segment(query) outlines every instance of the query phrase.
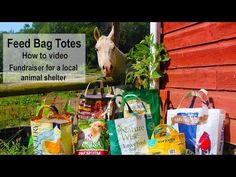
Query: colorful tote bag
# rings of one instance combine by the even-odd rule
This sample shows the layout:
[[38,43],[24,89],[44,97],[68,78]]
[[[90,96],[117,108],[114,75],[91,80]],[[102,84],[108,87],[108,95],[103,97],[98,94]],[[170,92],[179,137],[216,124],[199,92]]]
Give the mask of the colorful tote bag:
[[[90,83],[88,85],[83,96],[80,99],[80,103],[78,113],[78,138],[76,143],[75,141],[75,150],[77,155],[107,155],[109,152],[109,137],[105,119],[104,120],[105,111],[107,108],[108,103],[113,96],[109,91],[107,94],[104,91],[103,81],[99,81],[95,83],[97,84],[93,90],[93,94],[87,94]],[[101,93],[97,93],[97,90],[100,84]]]
[[[31,130],[33,139],[34,153],[34,154],[39,155],[55,155],[72,154],[72,123],[70,119],[71,118],[64,115],[60,115],[58,111],[58,110],[54,108],[56,107],[45,105],[39,110],[38,116],[33,117],[31,121]],[[43,116],[43,113],[44,109],[50,109],[50,110],[52,114],[50,114],[46,117]]]
[[152,136],[150,140],[148,140],[148,146],[150,154],[155,155],[180,155],[185,154],[186,149],[185,138],[184,134],[182,133],[178,133],[173,127],[166,124],[160,124],[155,128]]

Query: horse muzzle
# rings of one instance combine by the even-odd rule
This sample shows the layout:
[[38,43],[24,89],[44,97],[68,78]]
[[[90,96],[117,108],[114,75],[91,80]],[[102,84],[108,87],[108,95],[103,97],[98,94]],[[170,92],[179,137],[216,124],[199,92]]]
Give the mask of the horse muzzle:
[[111,77],[113,72],[113,66],[111,65],[109,66],[103,66],[102,70],[104,75],[107,77]]

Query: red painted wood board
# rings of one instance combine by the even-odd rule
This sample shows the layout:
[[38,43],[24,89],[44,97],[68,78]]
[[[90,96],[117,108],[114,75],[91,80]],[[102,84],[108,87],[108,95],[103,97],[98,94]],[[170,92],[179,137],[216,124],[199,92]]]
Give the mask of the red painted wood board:
[[164,35],[164,43],[167,49],[170,50],[178,49],[186,47],[204,44],[230,38],[236,37],[236,22],[204,22],[206,23],[202,23],[191,26],[168,34]]
[[186,67],[191,67],[208,66],[223,65],[236,64],[236,37],[235,39],[223,41],[218,42],[210,44],[188,48],[173,51],[169,52],[170,58],[171,58],[170,63],[169,69],[175,68]]
[[190,68],[184,69],[168,70],[167,73],[168,79],[167,77],[167,82],[166,87],[177,88],[196,88],[216,89],[216,71],[215,67],[211,68],[194,68],[188,69]]
[[164,22],[163,25],[163,33],[165,34],[173,31],[178,30],[191,25],[197,24],[197,22]]
[[203,88],[213,90],[219,90],[236,91],[236,65],[231,65],[233,66],[218,66],[214,67],[194,68],[190,68],[180,69],[168,70],[166,71],[167,75],[167,80],[166,87],[171,88],[187,88],[194,89],[194,88],[198,89]]

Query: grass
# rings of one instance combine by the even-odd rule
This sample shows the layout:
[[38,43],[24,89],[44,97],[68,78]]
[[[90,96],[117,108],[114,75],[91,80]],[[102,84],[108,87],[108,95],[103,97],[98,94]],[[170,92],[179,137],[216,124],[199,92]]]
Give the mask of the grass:
[[21,145],[20,141],[18,141],[4,142],[4,141],[0,139],[0,155],[33,155],[34,153],[34,151],[33,146],[26,147]]
[[[32,95],[13,96],[11,97],[0,98],[0,129],[2,128],[6,128],[16,126],[26,125],[30,125],[30,120],[35,114],[37,106],[41,104],[44,94],[34,94]],[[67,92],[63,91],[65,92],[54,92],[50,93],[49,97],[47,100],[48,105],[52,99],[52,97],[57,96],[56,105],[58,101],[59,102],[58,107],[59,110],[62,110],[63,107],[68,98],[75,99],[77,95],[76,91]],[[72,108],[73,111],[76,108]]]
[[0,100],[0,128],[5,128],[14,126],[25,125],[29,125],[30,121],[30,119],[34,114],[36,108],[39,103],[40,98],[41,100],[42,95],[40,94],[36,95],[20,96],[18,96],[2,98]]
[[75,98],[77,96],[77,92],[75,91],[69,91],[65,92],[52,92],[53,97],[55,95],[56,97],[57,95],[59,99],[65,99],[66,100],[70,97],[71,98]]

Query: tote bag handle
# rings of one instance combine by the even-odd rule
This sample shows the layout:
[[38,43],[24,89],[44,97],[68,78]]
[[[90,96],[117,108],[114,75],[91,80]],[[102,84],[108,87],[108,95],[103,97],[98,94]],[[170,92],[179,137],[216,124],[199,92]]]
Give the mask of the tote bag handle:
[[[123,98],[121,94],[118,94],[116,95],[112,98],[111,99],[108,104],[107,108],[104,113],[104,119],[105,117],[106,113],[109,121],[110,119],[110,113],[111,111],[110,110],[112,109],[112,115],[115,110],[114,109],[114,104],[111,103],[116,101],[114,100],[118,97],[119,97]],[[129,113],[133,113],[132,109],[130,107],[126,101],[124,99],[124,101],[128,108]]]
[[[97,84],[101,83],[100,84],[101,94],[102,97],[104,97],[104,88],[103,81],[102,80],[98,80],[94,83]],[[90,84],[94,82],[89,82],[84,93],[85,98],[87,95],[88,90],[90,85],[92,85]],[[97,90],[97,86],[95,86],[93,90],[93,94],[96,95]]]
[[132,112],[136,114],[137,115],[137,113],[135,113],[130,107],[127,101],[126,102],[127,97],[134,97],[140,101],[141,101],[141,103],[144,109],[144,114],[145,112],[144,117],[147,118],[147,110],[145,104],[143,102],[137,95],[133,94],[128,94],[124,96],[124,100],[128,107],[130,113],[130,108],[132,111]]
[[[201,89],[197,92],[192,90],[186,93],[182,98],[177,108],[178,110],[181,106],[183,101],[188,98],[191,97],[196,97],[200,98],[201,102],[202,102],[202,106],[203,108],[207,108],[208,109],[209,98],[208,97],[208,93],[205,89]],[[202,92],[206,97],[206,100],[204,100],[200,93]]]
[[179,133],[173,128],[173,127],[166,124],[160,124],[154,128],[153,133],[151,137],[151,139],[155,139],[155,136],[161,133],[161,129],[162,131],[164,129],[166,133],[167,129],[168,129],[170,133],[170,135],[175,135]]
[[50,118],[56,118],[65,120],[70,121],[70,119],[65,116],[59,114],[59,113],[56,107],[51,105],[50,106],[48,105],[43,105],[39,111],[38,116],[35,117],[31,120],[41,120],[42,118],[43,113],[44,109],[49,108],[53,113],[53,115],[51,116],[48,117]]
[[52,111],[55,116],[55,114],[59,114],[59,113],[56,107],[55,107],[51,105],[50,106],[48,105],[44,105],[42,106],[41,106],[40,110],[38,112],[37,116],[33,117],[33,120],[37,119],[38,120],[42,119],[43,113],[43,111],[47,108],[51,110],[49,111]]

